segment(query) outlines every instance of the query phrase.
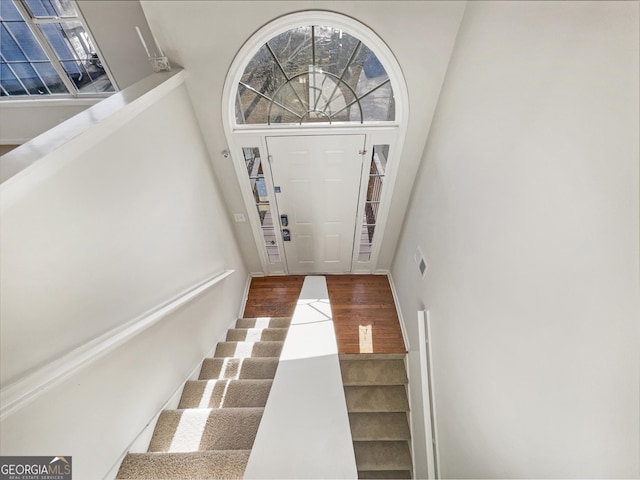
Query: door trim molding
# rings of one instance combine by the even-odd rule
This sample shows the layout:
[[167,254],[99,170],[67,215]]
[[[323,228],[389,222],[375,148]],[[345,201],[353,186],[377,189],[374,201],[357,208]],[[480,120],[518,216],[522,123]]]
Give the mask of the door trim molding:
[[[357,254],[352,259],[352,273],[375,273],[385,237],[385,230],[397,173],[400,167],[409,114],[408,91],[402,70],[395,56],[383,40],[371,29],[352,17],[336,12],[310,10],[290,14],[277,18],[258,29],[246,42],[237,53],[228,71],[223,90],[222,109],[222,123],[236,173],[259,260],[265,275],[274,275],[286,273],[283,264],[270,264],[263,244],[262,231],[249,183],[246,178],[242,147],[259,147],[266,160],[266,136],[366,134],[367,149],[370,153],[372,145],[389,143],[393,152],[389,156],[388,171],[386,175],[386,184],[378,215],[379,220],[373,244],[370,262],[357,262]],[[235,106],[237,86],[247,64],[264,44],[273,37],[292,28],[311,24],[322,24],[342,29],[354,35],[372,50],[388,73],[394,94],[396,113],[394,122],[338,123],[331,124],[235,125]],[[267,183],[272,181],[269,174],[265,173]],[[359,205],[358,215],[364,214]],[[238,212],[238,206],[233,206],[234,211]],[[245,253],[251,253],[245,248]]]

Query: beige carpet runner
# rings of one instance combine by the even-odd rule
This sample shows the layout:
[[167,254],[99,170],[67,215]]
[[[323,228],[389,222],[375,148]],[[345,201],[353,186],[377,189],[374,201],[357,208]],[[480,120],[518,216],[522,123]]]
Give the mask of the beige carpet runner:
[[408,420],[409,407],[406,390],[407,378],[403,354],[340,354],[340,365],[358,473],[359,479],[412,479],[412,462],[410,450],[411,435]]
[[273,318],[269,319],[241,319],[236,322],[236,327],[229,330],[225,341],[218,343],[214,357],[205,359],[198,380],[186,382],[178,409],[163,411],[158,420],[147,453],[129,453],[122,462],[117,479],[221,479],[242,478],[276,371],[280,355],[290,322],[290,318]]

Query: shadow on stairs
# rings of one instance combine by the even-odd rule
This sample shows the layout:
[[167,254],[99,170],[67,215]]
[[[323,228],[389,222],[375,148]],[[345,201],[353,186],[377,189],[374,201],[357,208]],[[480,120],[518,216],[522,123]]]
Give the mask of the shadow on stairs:
[[214,357],[205,359],[198,380],[187,381],[177,410],[163,410],[159,417],[147,453],[128,453],[120,466],[117,479],[173,479],[196,478],[202,479],[225,478],[242,478],[244,473],[276,371],[284,342],[290,322],[290,318],[238,319],[235,328],[228,329],[226,341],[218,343]]

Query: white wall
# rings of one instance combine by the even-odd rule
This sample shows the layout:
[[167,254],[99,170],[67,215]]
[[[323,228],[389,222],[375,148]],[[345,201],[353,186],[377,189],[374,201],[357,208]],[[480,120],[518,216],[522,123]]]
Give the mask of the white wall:
[[[607,478],[640,476],[639,367],[639,101],[638,2],[472,2],[467,6],[403,228],[392,271],[412,343],[412,371],[416,371],[417,345],[416,310],[426,307],[431,310],[441,474],[448,478]],[[412,256],[419,245],[431,262],[427,278],[421,282]],[[420,399],[418,385],[412,385],[414,414]],[[414,429],[423,421],[415,416]]]
[[158,54],[144,13],[138,0],[129,0],[121,2],[114,2],[110,0],[77,0],[77,4],[88,27],[119,88],[124,89],[151,74],[153,70],[143,46],[134,27],[138,26],[152,54]]
[[[200,281],[226,269],[236,269],[230,277],[119,348],[56,385],[1,422],[0,450],[3,455],[51,455],[61,452],[73,456],[75,478],[103,478],[134,438],[215,344],[239,311],[247,277],[192,108],[181,76],[176,76],[149,94],[129,104],[4,183],[1,188],[0,273],[1,380],[3,388],[40,367],[174,297]],[[127,90],[109,100],[127,103]]]
[[[246,210],[231,159],[223,157],[221,152],[228,148],[222,124],[222,91],[227,74],[235,55],[256,30],[282,15],[307,10],[327,10],[351,16],[369,27],[385,42],[396,57],[403,71],[409,94],[409,124],[387,228],[382,246],[378,267],[384,271],[390,267],[403,216],[442,83],[459,24],[466,2],[432,1],[308,1],[193,1],[143,0],[142,6],[154,34],[166,48],[169,57],[189,72],[187,83],[201,127],[206,139],[217,176],[227,180],[222,186],[227,204],[232,212],[242,213]],[[249,223],[236,224],[241,248],[250,270],[256,272],[262,271]]]
[[99,102],[102,99],[39,99],[3,100],[0,104],[0,145],[20,145],[74,116]]

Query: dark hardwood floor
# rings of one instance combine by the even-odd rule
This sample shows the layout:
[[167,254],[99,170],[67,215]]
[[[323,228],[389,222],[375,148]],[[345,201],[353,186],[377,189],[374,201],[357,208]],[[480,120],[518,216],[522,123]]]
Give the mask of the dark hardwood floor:
[[369,329],[371,348],[370,353],[406,353],[406,351],[390,285],[387,277],[383,275],[327,275],[326,277],[334,324],[336,332],[339,353],[353,354],[358,353],[369,353],[363,349],[362,329]]
[[246,318],[267,317],[292,317],[302,286],[304,280],[304,276],[282,276],[256,277],[252,278],[248,298],[245,307],[243,316]]
[[[387,277],[383,275],[327,275],[326,277],[339,353],[405,353],[406,351],[390,286]],[[288,276],[254,277],[251,282],[250,289],[244,312],[244,318],[267,317],[292,317],[304,280],[304,275]]]

